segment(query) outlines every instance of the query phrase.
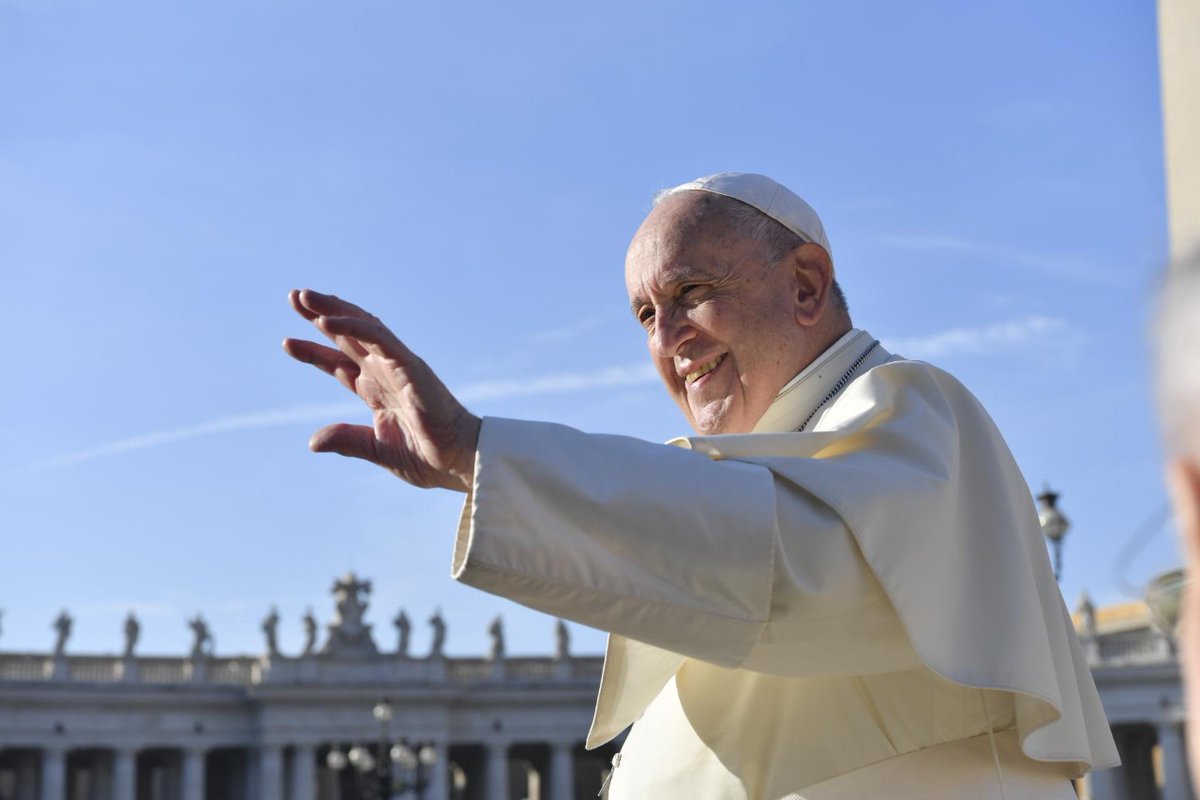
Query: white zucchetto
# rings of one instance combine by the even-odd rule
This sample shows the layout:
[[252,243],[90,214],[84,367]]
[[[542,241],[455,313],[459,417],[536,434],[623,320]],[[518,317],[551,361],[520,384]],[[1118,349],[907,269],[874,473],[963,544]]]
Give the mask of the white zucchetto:
[[778,182],[764,175],[751,173],[723,172],[693,180],[662,192],[660,199],[684,191],[705,191],[729,197],[751,206],[784,226],[807,242],[815,243],[823,247],[832,259],[832,251],[823,225],[816,211],[803,199]]

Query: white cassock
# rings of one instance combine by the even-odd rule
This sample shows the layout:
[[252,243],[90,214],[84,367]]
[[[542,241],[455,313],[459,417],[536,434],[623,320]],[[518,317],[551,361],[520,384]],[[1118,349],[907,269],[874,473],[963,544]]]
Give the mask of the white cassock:
[[995,426],[976,399],[954,378],[933,366],[890,356],[863,331],[851,331],[787,385],[751,435],[685,437],[663,446],[625,437],[590,435],[552,424],[485,418],[479,439],[474,489],[467,499],[456,542],[452,572],[458,580],[557,616],[606,630],[610,636],[589,747],[608,741],[636,720],[613,774],[609,797],[843,800],[1052,800],[1075,798],[1068,779],[1119,762],[1108,725],[1052,571],[1027,485]]

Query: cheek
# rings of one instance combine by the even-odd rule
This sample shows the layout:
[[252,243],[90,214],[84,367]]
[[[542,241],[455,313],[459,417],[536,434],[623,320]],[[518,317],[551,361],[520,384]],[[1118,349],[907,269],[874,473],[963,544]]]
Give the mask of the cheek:
[[654,367],[661,381],[672,394],[677,394],[681,390],[680,381],[674,370],[673,360],[656,358],[652,357]]

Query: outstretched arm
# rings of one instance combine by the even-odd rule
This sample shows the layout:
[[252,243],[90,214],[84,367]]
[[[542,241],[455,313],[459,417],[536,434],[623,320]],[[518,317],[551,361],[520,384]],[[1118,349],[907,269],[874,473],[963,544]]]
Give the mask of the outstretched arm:
[[370,461],[386,469],[411,484],[424,488],[439,487],[466,492],[472,485],[480,421],[455,398],[426,363],[416,356],[377,318],[357,306],[336,297],[306,289],[289,292],[291,306],[337,346],[333,348],[303,339],[284,339],[284,350],[292,357],[324,371],[362,399],[375,416],[371,426],[336,423],[318,430],[309,441],[313,452],[333,452]]
[[784,675],[858,673],[910,668],[918,663],[892,605],[842,520],[829,506],[759,463],[712,459],[703,453],[619,436],[588,434],[557,424],[488,418],[483,423],[478,446],[478,473],[460,520],[451,572],[456,580],[548,613],[718,665]]

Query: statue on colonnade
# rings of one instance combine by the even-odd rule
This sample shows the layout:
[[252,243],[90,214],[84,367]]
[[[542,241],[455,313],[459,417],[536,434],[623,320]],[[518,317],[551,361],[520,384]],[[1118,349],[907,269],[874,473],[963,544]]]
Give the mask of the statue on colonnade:
[[199,611],[195,617],[186,622],[193,633],[193,641],[190,653],[191,659],[197,659],[212,655],[215,649],[215,641],[211,631]]
[[378,651],[371,634],[371,625],[364,623],[364,615],[368,605],[366,597],[372,590],[371,581],[361,580],[351,571],[335,582],[332,591],[336,600],[335,622],[328,626],[329,638],[323,651],[329,654],[354,656],[375,655]]
[[429,620],[429,623],[433,629],[432,641],[430,657],[435,658],[440,658],[444,656],[444,650],[447,628],[446,624],[440,612],[437,608]]
[[305,641],[302,653],[302,656],[310,656],[314,651],[316,643],[318,624],[310,606],[302,619],[305,631]]
[[62,657],[65,653],[65,649],[67,641],[71,633],[73,621],[72,617],[68,613],[64,608],[51,626],[56,630],[57,634],[54,650],[54,657]]
[[555,656],[555,660],[564,660],[569,659],[569,631],[565,623],[562,619],[557,619],[555,626],[555,637],[556,641]]
[[265,635],[266,639],[267,655],[270,657],[276,657],[280,655],[278,644],[278,627],[280,619],[277,607],[272,606],[268,615],[262,622],[261,628]]
[[495,661],[503,660],[505,653],[505,646],[502,617],[498,614],[489,626],[488,631],[491,638],[491,646],[488,660]]
[[124,642],[123,657],[127,659],[133,657],[135,648],[140,635],[140,624],[132,608],[128,614],[124,623]]
[[411,622],[402,608],[392,622],[398,631],[398,637],[397,654],[402,657],[408,657],[410,635],[411,631]]

